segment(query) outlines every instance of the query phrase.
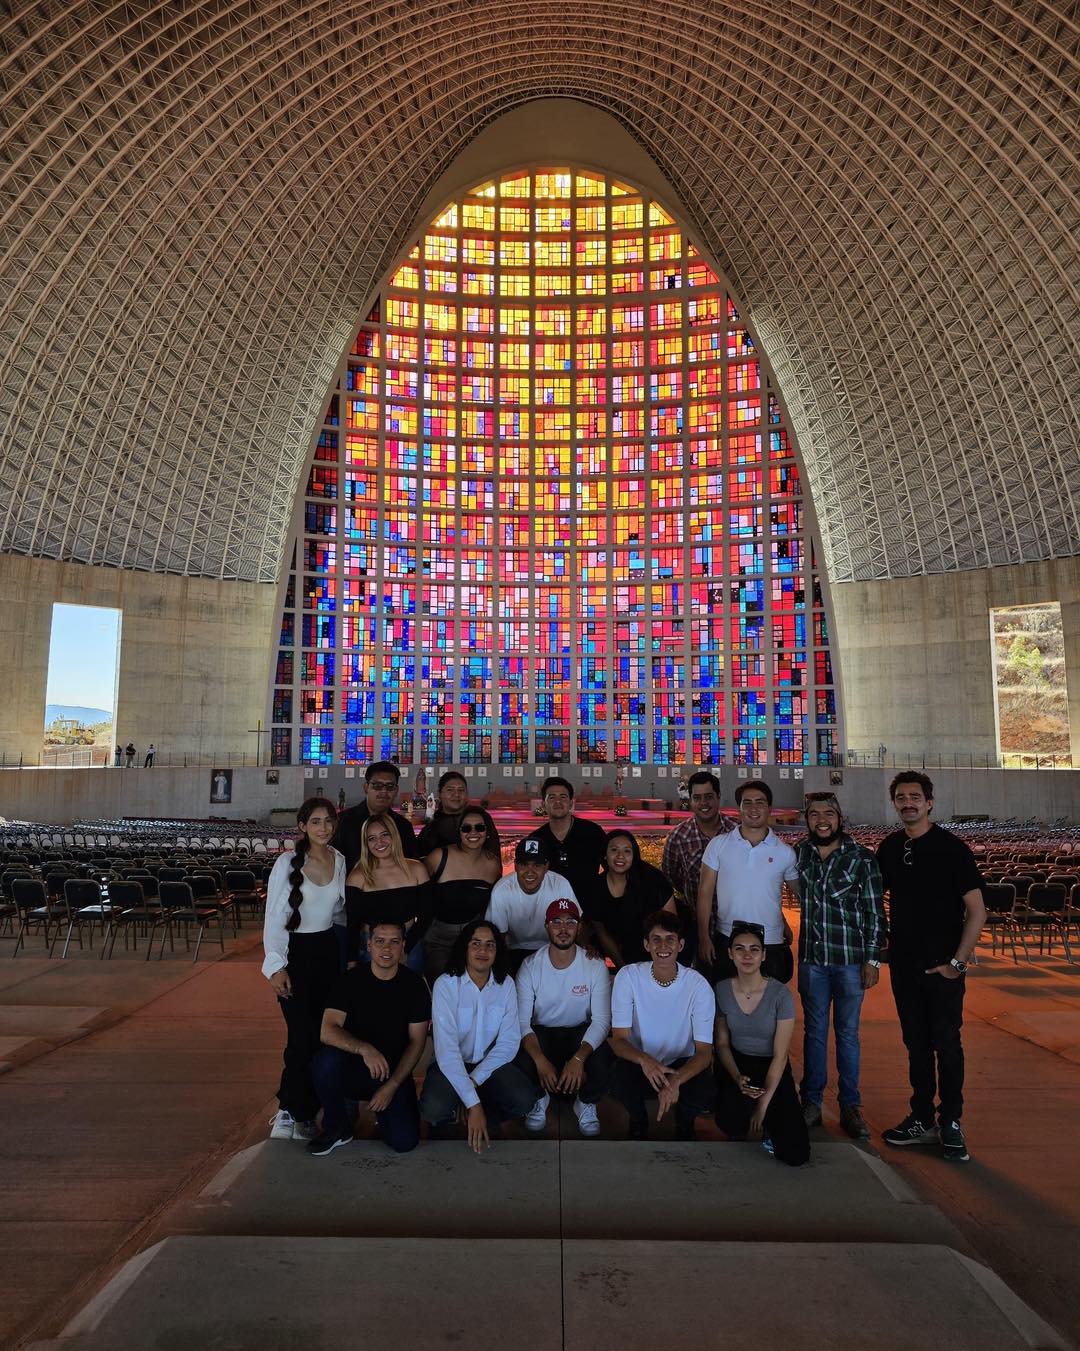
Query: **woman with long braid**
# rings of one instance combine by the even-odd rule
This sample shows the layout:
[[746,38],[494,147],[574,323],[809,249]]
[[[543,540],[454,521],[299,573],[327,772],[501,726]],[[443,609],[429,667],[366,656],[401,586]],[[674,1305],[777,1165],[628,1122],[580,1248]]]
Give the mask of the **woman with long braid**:
[[278,1094],[279,1110],[271,1121],[271,1138],[309,1140],[316,1134],[315,1118],[320,1106],[312,1078],[312,1063],[320,1045],[320,1029],[327,995],[340,973],[340,948],[334,925],[344,921],[345,857],[330,845],[337,826],[337,812],[331,801],[317,796],[306,800],[297,813],[300,836],[294,851],[279,855],[268,878],[263,940],[265,956],[262,968],[276,995],[288,1028],[283,1067]]

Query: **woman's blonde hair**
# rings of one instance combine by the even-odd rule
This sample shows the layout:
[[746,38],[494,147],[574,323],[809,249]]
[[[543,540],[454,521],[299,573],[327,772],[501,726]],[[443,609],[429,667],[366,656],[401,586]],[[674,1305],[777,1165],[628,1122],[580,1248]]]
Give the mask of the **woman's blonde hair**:
[[367,843],[369,827],[377,823],[383,825],[387,830],[390,838],[391,856],[394,862],[403,872],[407,872],[399,834],[391,816],[381,813],[369,817],[364,821],[361,829],[360,854],[358,867],[367,885],[374,886],[376,862],[369,852]]

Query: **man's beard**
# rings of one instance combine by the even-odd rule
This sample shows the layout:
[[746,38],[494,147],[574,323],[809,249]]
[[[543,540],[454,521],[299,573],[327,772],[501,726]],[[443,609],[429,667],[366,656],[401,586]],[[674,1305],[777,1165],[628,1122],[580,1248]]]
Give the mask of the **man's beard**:
[[842,834],[842,825],[839,825],[826,836],[824,836],[816,831],[812,833],[812,839],[815,844],[820,846],[829,845],[837,841]]

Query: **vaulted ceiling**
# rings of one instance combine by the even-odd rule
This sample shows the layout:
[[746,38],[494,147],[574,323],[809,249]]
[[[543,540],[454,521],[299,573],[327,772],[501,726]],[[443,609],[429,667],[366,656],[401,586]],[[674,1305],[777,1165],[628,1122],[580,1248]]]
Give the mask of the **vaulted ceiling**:
[[584,0],[432,0],[424,5],[333,0],[205,0],[201,3],[11,0],[0,26],[4,89],[0,304],[0,550],[94,563],[247,580],[274,580],[303,463],[334,369],[366,300],[401,246],[430,187],[484,127],[525,100],[570,96],[601,108],[624,125],[669,180],[687,222],[729,276],[777,373],[806,461],[833,580],[872,579],[1020,562],[1080,553],[1078,150],[1080,64],[1076,5],[928,0],[856,3]]

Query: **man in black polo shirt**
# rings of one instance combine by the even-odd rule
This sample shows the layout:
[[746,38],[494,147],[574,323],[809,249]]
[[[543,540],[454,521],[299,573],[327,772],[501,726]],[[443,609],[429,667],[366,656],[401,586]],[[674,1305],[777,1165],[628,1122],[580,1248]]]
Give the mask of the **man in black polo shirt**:
[[547,823],[533,832],[530,837],[542,840],[547,850],[551,869],[569,881],[576,897],[590,895],[603,860],[606,842],[605,831],[595,823],[573,816],[574,788],[566,779],[552,775],[542,784],[542,799],[548,818]]
[[[954,835],[929,821],[933,800],[933,784],[925,774],[906,770],[893,778],[889,793],[904,828],[884,838],[876,855],[890,900],[889,971],[909,1064],[911,1113],[896,1127],[883,1132],[885,1142],[895,1146],[941,1143],[944,1158],[964,1163],[969,1157],[960,1123],[963,1105],[964,1060],[961,1036],[966,969],[986,918],[981,879],[972,851]],[[940,1103],[935,1117],[935,1089]]]
[[322,1132],[308,1145],[309,1153],[320,1157],[353,1140],[346,1110],[346,1099],[366,1102],[375,1115],[380,1137],[395,1152],[410,1152],[419,1142],[419,1113],[412,1073],[424,1050],[431,1010],[430,996],[422,978],[404,965],[405,927],[395,922],[377,922],[372,926],[368,944],[371,962],[358,964],[341,977],[329,997],[321,1028],[322,1046],[313,1066],[314,1084],[323,1108]]
[[419,858],[414,831],[408,820],[391,808],[397,795],[400,777],[400,768],[392,762],[379,762],[368,766],[365,772],[365,801],[346,810],[339,817],[337,834],[334,842],[345,858],[347,871],[351,871],[359,860],[361,844],[361,832],[364,821],[371,815],[385,814],[393,821],[400,837],[403,854],[407,858]]

